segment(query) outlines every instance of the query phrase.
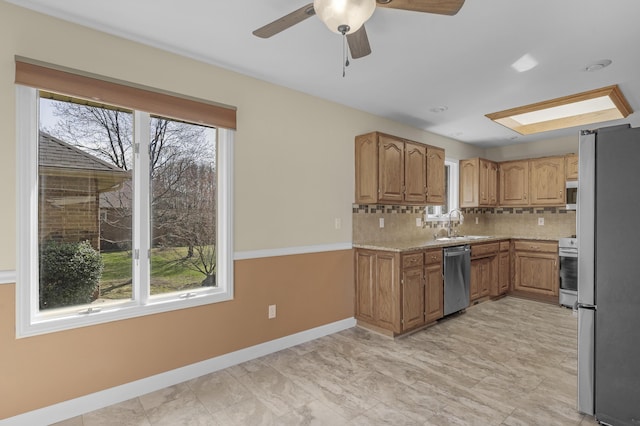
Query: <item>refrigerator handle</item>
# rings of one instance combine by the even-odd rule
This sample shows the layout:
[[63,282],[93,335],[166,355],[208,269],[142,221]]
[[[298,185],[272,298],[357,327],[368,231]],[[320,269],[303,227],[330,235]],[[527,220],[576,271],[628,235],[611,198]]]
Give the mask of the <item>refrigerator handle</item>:
[[584,309],[596,311],[597,309],[597,305],[588,304],[584,303],[580,303],[576,302],[575,304],[575,308],[580,309]]

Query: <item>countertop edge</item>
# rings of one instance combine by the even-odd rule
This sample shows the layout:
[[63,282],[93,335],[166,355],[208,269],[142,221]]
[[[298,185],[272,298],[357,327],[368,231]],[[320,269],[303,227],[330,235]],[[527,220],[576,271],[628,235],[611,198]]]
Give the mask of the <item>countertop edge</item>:
[[546,241],[551,241],[558,242],[559,238],[547,237],[499,236],[489,236],[479,239],[475,238],[452,241],[420,240],[372,243],[353,243],[353,248],[395,252],[406,252],[463,245],[469,245],[508,240],[523,240]]

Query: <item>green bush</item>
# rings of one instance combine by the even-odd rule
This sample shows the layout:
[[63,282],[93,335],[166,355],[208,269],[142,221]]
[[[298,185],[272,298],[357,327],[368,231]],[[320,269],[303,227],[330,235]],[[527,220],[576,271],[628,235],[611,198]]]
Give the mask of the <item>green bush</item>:
[[88,303],[92,301],[94,294],[98,288],[99,282],[103,269],[103,261],[101,255],[92,247],[88,241],[73,243],[49,241],[41,246],[40,255],[40,292],[39,297],[40,309],[54,308]]

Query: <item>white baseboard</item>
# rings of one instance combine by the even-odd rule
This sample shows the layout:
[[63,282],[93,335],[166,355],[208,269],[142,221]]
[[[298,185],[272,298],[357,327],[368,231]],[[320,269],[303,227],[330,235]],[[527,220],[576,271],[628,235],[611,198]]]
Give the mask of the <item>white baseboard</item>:
[[84,396],[32,411],[0,421],[1,426],[46,425],[74,417],[121,402],[204,375],[309,341],[356,326],[355,318],[348,318],[250,347],[146,378]]

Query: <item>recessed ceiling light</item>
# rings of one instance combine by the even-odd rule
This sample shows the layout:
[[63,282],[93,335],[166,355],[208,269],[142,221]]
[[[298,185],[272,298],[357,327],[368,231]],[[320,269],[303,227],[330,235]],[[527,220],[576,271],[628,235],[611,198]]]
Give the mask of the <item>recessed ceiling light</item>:
[[448,107],[444,105],[440,105],[442,106],[437,106],[430,109],[431,112],[436,113],[441,113],[448,110]]
[[538,64],[537,60],[527,53],[521,57],[510,66],[518,72],[525,72],[535,68]]
[[490,119],[523,135],[531,134],[618,119],[625,118],[633,111],[618,86],[616,85],[541,102],[485,115]]
[[583,71],[591,72],[598,71],[610,65],[611,65],[612,61],[611,60],[605,59],[606,60],[601,60],[590,64],[585,67]]

